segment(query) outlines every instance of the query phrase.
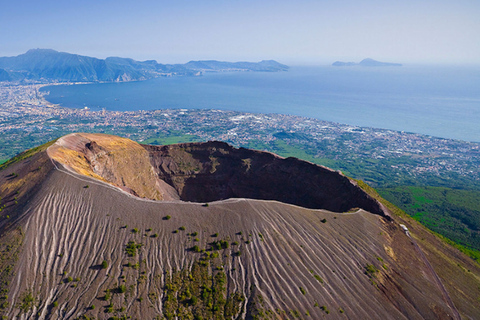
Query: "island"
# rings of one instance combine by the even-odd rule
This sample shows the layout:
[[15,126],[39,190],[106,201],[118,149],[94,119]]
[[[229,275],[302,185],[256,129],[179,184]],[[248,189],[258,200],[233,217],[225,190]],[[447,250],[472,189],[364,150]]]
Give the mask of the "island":
[[378,67],[393,66],[397,67],[403,65],[398,63],[381,62],[370,58],[367,58],[358,63],[352,62],[347,62],[337,61],[332,64],[332,66],[340,67],[347,66],[353,66],[372,67]]

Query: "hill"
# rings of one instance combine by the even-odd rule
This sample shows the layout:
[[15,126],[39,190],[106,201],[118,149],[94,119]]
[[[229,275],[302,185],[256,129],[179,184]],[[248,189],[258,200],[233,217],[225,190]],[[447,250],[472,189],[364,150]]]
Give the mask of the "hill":
[[[479,317],[480,269],[475,262],[441,241],[416,222],[394,212],[368,187],[330,169],[292,158],[282,158],[273,154],[246,149],[237,149],[220,142],[192,143],[163,146],[143,146],[125,138],[96,134],[71,134],[49,144],[22,154],[8,162],[0,172],[1,217],[0,228],[1,312],[8,318],[68,319],[83,318],[107,319],[116,317],[184,319],[345,319],[454,319]],[[405,232],[399,223],[407,225],[409,233]]]
[[[0,57],[0,81],[23,80],[21,79],[52,82],[90,82],[94,81],[117,82],[149,79],[161,76],[184,75],[188,76],[199,75],[199,71],[283,71],[289,68],[272,60],[257,63],[247,62],[193,61],[186,64],[160,64],[153,60],[148,60],[142,62],[127,58],[111,57],[104,59],[100,59],[57,51],[49,49],[32,49],[23,54],[13,57]],[[207,67],[198,67],[203,64]]]

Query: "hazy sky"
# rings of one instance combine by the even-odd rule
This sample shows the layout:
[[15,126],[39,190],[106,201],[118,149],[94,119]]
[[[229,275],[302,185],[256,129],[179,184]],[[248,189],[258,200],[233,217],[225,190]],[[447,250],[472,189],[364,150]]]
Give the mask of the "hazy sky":
[[181,63],[196,59],[249,60],[274,59],[289,64],[329,64],[336,60],[358,61],[367,57],[383,61],[407,63],[459,63],[480,64],[480,0],[323,0],[264,0],[128,0],[0,0],[0,56],[13,56],[34,48],[48,48],[102,58],[109,56],[131,57],[138,60],[153,59],[166,63]]

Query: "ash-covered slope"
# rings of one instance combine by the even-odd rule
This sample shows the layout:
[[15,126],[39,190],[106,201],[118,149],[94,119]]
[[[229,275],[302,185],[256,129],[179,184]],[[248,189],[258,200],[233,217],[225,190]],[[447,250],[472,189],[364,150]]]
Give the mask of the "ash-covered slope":
[[[64,319],[86,318],[105,319],[126,316],[138,319],[309,319],[455,319],[456,309],[465,318],[479,318],[480,312],[478,306],[480,269],[474,263],[415,224],[407,221],[420,246],[448,291],[446,296],[425,260],[398,224],[401,218],[371,213],[362,209],[346,213],[307,208],[278,201],[239,198],[216,201],[207,204],[174,200],[175,196],[190,201],[201,196],[201,184],[210,196],[215,181],[219,186],[219,198],[248,195],[248,182],[238,177],[229,182],[243,192],[229,193],[232,187],[220,178],[240,175],[244,157],[251,159],[248,178],[260,179],[262,170],[287,176],[283,183],[288,184],[292,175],[305,171],[322,186],[322,171],[334,189],[343,192],[342,197],[353,201],[345,207],[363,207],[358,199],[374,200],[365,194],[361,197],[349,187],[334,188],[337,179],[347,185],[348,178],[323,168],[317,172],[305,164],[250,150],[238,150],[222,143],[187,144],[164,147],[142,147],[128,140],[110,136],[79,134],[62,138],[48,149],[10,165],[0,172],[2,207],[0,222],[2,312],[7,318]],[[254,186],[277,188],[275,179],[271,184],[260,182]],[[305,181],[300,189],[312,189],[314,182]],[[149,200],[148,189],[160,200]],[[452,299],[455,306],[449,307],[448,297]],[[191,179],[198,182],[190,187]]]

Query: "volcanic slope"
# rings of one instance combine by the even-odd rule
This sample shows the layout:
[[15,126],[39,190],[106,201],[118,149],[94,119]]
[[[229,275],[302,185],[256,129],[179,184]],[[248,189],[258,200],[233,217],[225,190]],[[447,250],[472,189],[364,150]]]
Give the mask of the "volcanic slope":
[[[59,139],[54,143],[20,155],[0,171],[0,220],[1,280],[0,313],[9,319],[119,319],[129,316],[133,319],[457,319],[480,319],[480,270],[477,264],[406,217],[393,215],[379,202],[359,188],[357,183],[334,171],[295,159],[284,159],[269,153],[235,148],[220,142],[186,144],[158,147],[140,145],[127,139],[107,135],[73,134]],[[411,232],[410,238],[398,224],[406,224]]]

